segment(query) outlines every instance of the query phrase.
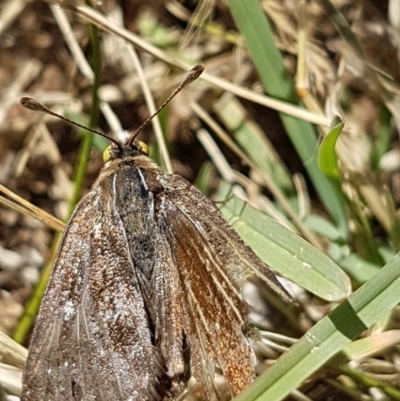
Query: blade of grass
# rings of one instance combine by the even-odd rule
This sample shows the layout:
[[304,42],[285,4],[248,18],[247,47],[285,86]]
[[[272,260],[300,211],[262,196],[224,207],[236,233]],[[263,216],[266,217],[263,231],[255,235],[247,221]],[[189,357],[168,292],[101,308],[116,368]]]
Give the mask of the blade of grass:
[[219,188],[218,199],[223,201],[220,210],[231,225],[264,262],[283,275],[322,298],[331,301],[338,301],[348,296],[351,292],[350,280],[340,267],[324,254],[316,249],[302,238],[280,225],[275,221],[238,198],[230,194],[227,184],[222,183]]
[[19,196],[0,184],[0,193],[7,195],[10,199],[5,198],[7,197],[0,196],[0,203],[1,203],[19,212],[19,213],[33,217],[55,230],[61,232],[65,229],[65,224],[53,216],[47,213]]
[[338,165],[338,158],[336,152],[336,144],[340,134],[342,132],[344,125],[340,120],[336,123],[336,118],[333,124],[334,124],[328,134],[324,139],[321,144],[319,151],[319,155],[318,160],[320,168],[325,174],[333,178],[340,179],[340,173]]
[[277,401],[282,399],[320,368],[354,339],[400,302],[400,253],[398,253],[381,271],[354,293],[345,301],[333,310],[330,314],[320,321],[310,330],[264,374],[251,386],[238,396],[234,401]]
[[23,369],[27,355],[27,350],[19,344],[14,341],[4,333],[0,330],[0,349],[1,363],[8,364],[12,366],[17,367]]
[[383,105],[381,106],[380,115],[378,121],[378,128],[377,130],[378,136],[374,143],[372,150],[372,167],[376,170],[378,170],[382,156],[389,151],[391,142],[392,127],[391,124],[392,120],[392,116],[389,110]]
[[352,369],[348,367],[342,367],[340,370],[341,373],[346,375],[352,378],[356,381],[360,383],[367,388],[378,388],[382,390],[386,395],[390,397],[391,400],[400,400],[400,390],[392,385],[379,380],[369,375],[363,373],[355,369]]
[[274,177],[274,181],[279,188],[286,193],[294,193],[294,188],[289,171],[280,158],[260,127],[252,120],[248,117],[247,112],[238,99],[232,96],[227,99],[220,100],[214,107],[215,112],[224,124],[232,133],[235,140],[249,157],[257,166],[262,171]]
[[202,166],[196,178],[195,183],[194,185],[204,194],[208,196],[211,192],[211,185],[213,178],[215,174],[215,170],[213,165],[212,163],[207,161]]
[[359,254],[353,253],[347,257],[339,261],[340,266],[344,269],[353,280],[360,284],[362,284],[366,282],[374,276],[380,270],[381,266],[373,263],[363,258]]
[[[293,104],[299,104],[295,91],[293,83],[286,70],[280,53],[275,46],[272,29],[258,0],[228,0],[231,11],[240,31],[245,38],[248,48],[265,88],[270,95]],[[327,178],[318,168],[317,159],[317,141],[316,134],[311,124],[296,119],[284,114],[280,114],[284,126],[291,140],[303,162],[318,193],[326,208],[345,237],[347,237],[347,224],[342,199],[339,193],[334,190]]]
[[388,331],[372,334],[367,337],[357,340],[351,343],[344,349],[342,354],[346,356],[346,360],[349,361],[355,359],[366,358],[364,357],[375,356],[384,353],[386,354],[385,350],[389,347],[393,347],[400,343],[400,330],[388,330]]
[[319,235],[328,239],[333,242],[343,243],[344,239],[341,234],[337,229],[332,223],[332,222],[321,216],[314,214],[308,214],[303,220],[304,224],[311,230]]
[[[96,128],[100,111],[100,100],[98,94],[98,89],[100,85],[101,67],[101,51],[99,33],[98,29],[94,24],[89,24],[89,33],[92,53],[91,58],[91,66],[93,70],[93,81],[91,90],[92,98],[92,105],[89,120],[89,128]],[[78,163],[75,173],[75,180],[74,191],[70,201],[67,219],[70,217],[80,198],[83,186],[90,155],[91,148],[93,140],[93,134],[85,131],[81,144]],[[89,0],[85,3],[90,5]]]
[[341,36],[352,48],[357,56],[364,60],[365,60],[365,57],[363,49],[357,38],[351,29],[348,22],[342,13],[336,8],[334,4],[328,0],[313,0],[323,8],[327,15],[335,26],[337,30]]

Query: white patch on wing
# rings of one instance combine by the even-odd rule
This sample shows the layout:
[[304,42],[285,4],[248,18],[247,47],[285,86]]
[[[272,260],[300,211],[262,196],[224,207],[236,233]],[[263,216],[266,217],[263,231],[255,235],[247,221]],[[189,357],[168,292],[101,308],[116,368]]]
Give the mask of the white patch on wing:
[[71,302],[73,301],[67,301],[64,307],[63,312],[63,317],[64,321],[68,321],[75,313],[75,311],[74,304]]
[[93,226],[93,237],[96,238],[101,238],[101,237],[103,233],[103,226],[101,222],[96,222]]

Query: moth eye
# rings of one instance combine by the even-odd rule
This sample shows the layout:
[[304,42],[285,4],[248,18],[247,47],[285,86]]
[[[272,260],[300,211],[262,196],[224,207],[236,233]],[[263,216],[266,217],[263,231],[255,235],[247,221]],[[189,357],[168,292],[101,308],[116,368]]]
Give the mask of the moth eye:
[[149,155],[149,148],[147,144],[141,141],[138,141],[138,146],[141,151],[141,152],[147,156]]
[[104,162],[108,162],[111,158],[111,145],[109,145],[103,152],[103,160]]

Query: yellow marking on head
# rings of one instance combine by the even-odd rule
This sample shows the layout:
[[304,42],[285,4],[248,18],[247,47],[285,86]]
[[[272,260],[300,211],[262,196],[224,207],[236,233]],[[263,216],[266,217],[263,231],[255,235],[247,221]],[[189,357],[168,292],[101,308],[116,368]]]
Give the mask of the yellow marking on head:
[[111,158],[111,145],[107,146],[103,152],[103,160],[104,162],[108,162]]
[[138,141],[138,146],[139,148],[142,152],[144,154],[147,156],[149,155],[149,148],[147,144],[141,141]]

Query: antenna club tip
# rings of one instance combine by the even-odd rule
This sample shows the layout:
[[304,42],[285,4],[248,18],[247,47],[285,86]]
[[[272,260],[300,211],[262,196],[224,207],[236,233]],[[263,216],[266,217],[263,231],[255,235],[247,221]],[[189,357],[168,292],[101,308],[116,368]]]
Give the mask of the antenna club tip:
[[204,70],[206,68],[202,65],[200,64],[195,66],[191,69],[191,73],[192,72],[198,76],[200,76]]
[[185,86],[189,84],[198,78],[203,72],[205,68],[203,65],[196,65],[188,73],[184,82]]
[[41,111],[44,109],[42,105],[39,102],[32,98],[28,97],[23,97],[20,99],[20,103],[26,108],[30,110],[37,111]]

